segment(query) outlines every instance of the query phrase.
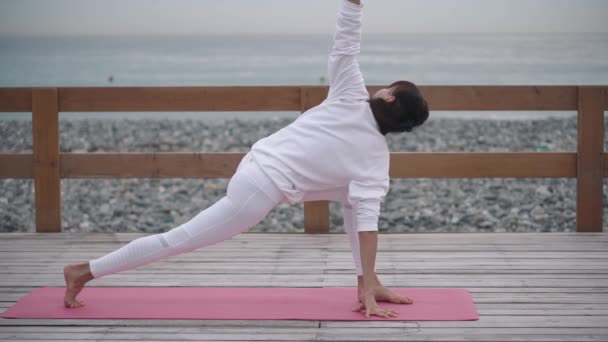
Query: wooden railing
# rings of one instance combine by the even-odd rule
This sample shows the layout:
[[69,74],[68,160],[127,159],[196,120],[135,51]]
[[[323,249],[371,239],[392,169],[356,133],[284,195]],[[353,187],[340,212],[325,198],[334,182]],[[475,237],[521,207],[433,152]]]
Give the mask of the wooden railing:
[[[271,87],[118,87],[0,88],[0,112],[32,112],[33,154],[8,153],[0,154],[0,178],[34,178],[35,188],[36,232],[61,232],[60,178],[230,178],[244,153],[59,153],[59,112],[174,111],[304,111],[322,102],[327,93],[327,87],[289,86]],[[391,153],[390,177],[399,178],[577,178],[576,232],[602,232],[603,178],[608,176],[607,156],[604,152],[604,110],[608,110],[608,86],[422,86],[421,90],[429,102],[431,110],[578,110],[578,144],[576,153]],[[329,233],[329,206],[327,201],[305,203],[305,233]],[[374,92],[381,87],[369,87],[369,92]]]

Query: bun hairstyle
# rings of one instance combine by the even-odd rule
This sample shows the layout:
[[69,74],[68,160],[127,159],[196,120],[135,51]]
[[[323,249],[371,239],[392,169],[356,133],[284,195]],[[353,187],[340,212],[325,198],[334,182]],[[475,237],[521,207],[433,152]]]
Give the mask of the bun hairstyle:
[[392,94],[396,99],[392,102],[388,102],[381,98],[372,98],[368,100],[373,113],[383,135],[390,133],[410,132],[416,127],[421,125],[428,119],[429,115],[428,104],[415,84],[407,81],[399,81],[390,85],[389,88],[397,87]]

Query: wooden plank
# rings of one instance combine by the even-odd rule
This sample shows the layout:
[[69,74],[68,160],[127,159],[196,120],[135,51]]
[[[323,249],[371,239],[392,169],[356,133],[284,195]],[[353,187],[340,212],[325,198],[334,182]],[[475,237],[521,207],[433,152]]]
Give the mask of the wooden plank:
[[[385,249],[377,250],[382,253],[382,258],[387,258],[386,261],[425,260],[477,259],[477,258],[485,260],[494,259],[535,259],[539,261],[546,259],[583,259],[587,260],[592,259],[605,260],[608,264],[608,253],[600,251],[593,251],[583,254],[579,251],[548,252],[544,251],[511,251],[507,250],[474,252],[460,251],[451,251],[442,253],[431,250],[426,251],[393,251]],[[20,260],[34,260],[41,256],[51,256],[56,255],[60,257],[65,254],[65,251],[59,252],[26,252],[0,251],[0,257],[5,258],[14,258]],[[317,249],[311,249],[306,260],[310,261],[317,260],[326,259],[330,261],[349,260],[350,257],[346,251],[339,254],[334,253],[310,254]],[[243,247],[240,251],[251,251],[251,254],[236,256],[234,260],[242,259],[247,260],[263,259],[276,257],[278,253],[254,254],[252,248],[248,247]],[[194,259],[213,257],[207,253],[193,253],[184,254],[189,258]],[[84,256],[99,252],[93,251],[87,252],[70,252],[70,256]],[[302,254],[289,254],[281,252],[280,254],[285,257],[302,258]],[[218,253],[216,248],[214,255],[220,257],[230,256],[234,252],[222,253]]]
[[300,88],[296,86],[257,86],[251,87],[235,86],[227,87],[67,87],[59,88],[60,99],[59,106],[61,112],[122,111],[126,112],[135,111],[288,111],[298,111],[300,106]]
[[61,174],[63,178],[229,178],[234,174],[239,163],[245,154],[241,153],[103,153],[87,154],[61,153]]
[[[182,341],[215,340],[223,341],[228,340],[266,341],[270,340],[345,341],[505,341],[604,341],[600,338],[608,336],[605,329],[599,328],[586,328],[574,329],[558,328],[554,331],[549,328],[505,328],[494,330],[477,328],[459,329],[434,329],[427,332],[414,327],[408,328],[394,325],[390,327],[368,327],[356,326],[345,328],[324,327],[292,328],[275,327],[271,329],[264,327],[216,327],[185,328],[161,327],[108,327],[98,326],[93,328],[83,327],[66,328],[58,327],[43,327],[39,329],[13,331],[9,330],[1,335],[5,338],[9,338],[10,334],[16,334],[13,338],[44,339],[61,340],[65,339],[126,340],[134,340],[155,341],[159,340]],[[406,322],[390,322],[393,324]],[[370,323],[363,320],[362,324]]]
[[32,112],[32,89],[28,87],[2,87],[0,90],[0,113],[5,112]]
[[[411,243],[404,243],[404,245],[399,245],[391,243],[390,247],[385,246],[379,250],[389,249],[392,253],[420,251],[433,251],[437,253],[448,253],[454,251],[465,251],[476,252],[504,250],[513,251],[530,251],[541,250],[554,252],[569,251],[590,251],[599,252],[604,251],[608,248],[608,244],[602,242],[594,243],[589,242],[577,244],[559,243],[548,243],[546,247],[539,245],[527,244],[529,245],[503,245],[499,246],[474,244],[469,249],[466,245],[460,244],[441,244],[436,246]],[[87,252],[105,250],[110,242],[96,243],[98,242],[83,241],[77,244],[60,244],[50,243],[46,245],[42,243],[31,244],[26,241],[16,246],[14,243],[9,242],[0,242],[0,250],[4,252],[16,251],[27,252],[61,252],[65,251],[66,246],[69,246],[71,252]],[[304,255],[319,246],[307,242],[305,245],[296,247],[284,253],[288,255]],[[346,252],[350,251],[351,246],[340,241],[336,241],[327,244],[328,252],[335,253]],[[229,244],[225,243],[220,249],[218,245],[216,250],[228,253],[234,253],[242,250],[245,246],[242,244]],[[267,250],[261,251],[251,251],[257,254],[271,253]],[[260,245],[267,248],[275,248],[276,246],[261,244]]]
[[325,86],[321,87],[317,86],[307,86],[301,87],[300,100],[301,102],[300,107],[300,111],[304,112],[318,105],[327,98],[329,87]]
[[579,87],[578,118],[578,135],[577,190],[577,208],[576,212],[577,232],[601,232],[603,228],[603,173],[604,168],[602,155],[604,146],[604,89],[600,87]]
[[26,179],[34,177],[34,158],[33,154],[27,153],[3,153],[5,154],[0,153],[0,179],[5,178]]
[[[245,110],[249,111],[262,110],[299,110],[300,87],[304,89],[309,96],[309,102],[313,107],[323,101],[327,94],[327,87],[308,87],[286,86],[271,87],[256,86],[252,87],[60,87],[60,111],[190,111]],[[577,110],[577,91],[575,86],[419,86],[422,92],[428,100],[432,110]],[[0,88],[0,112],[31,112],[31,88],[5,88]],[[384,86],[368,86],[369,93],[373,93]],[[608,104],[604,103],[604,108],[608,111]],[[600,87],[606,92],[607,87]],[[239,94],[235,101],[234,94]]]
[[[468,233],[464,234],[446,233],[382,233],[379,244],[379,250],[403,250],[412,245],[426,246],[428,250],[435,250],[432,246],[454,246],[462,249],[468,244],[472,246],[483,244],[496,246],[496,250],[517,246],[523,247],[528,246],[532,249],[542,242],[536,239],[543,239],[549,246],[554,245],[558,247],[565,244],[572,244],[572,246],[588,246],[593,243],[608,244],[608,234],[602,233],[590,233],[584,234],[555,232],[557,233]],[[218,245],[209,246],[213,249],[232,249],[246,247],[249,243],[254,243],[265,249],[270,248],[276,248],[289,244],[291,249],[313,249],[321,245],[338,246],[342,249],[346,249],[344,232],[324,235],[307,235],[303,238],[301,233],[255,233],[245,232]],[[71,248],[75,246],[89,246],[93,248],[108,248],[115,243],[127,243],[137,238],[149,235],[144,233],[108,233],[87,235],[87,239],[83,240],[80,234],[68,234],[57,237],[50,236],[41,241],[40,235],[35,233],[7,233],[0,235],[2,244],[26,244],[40,248],[51,245],[63,248]]]
[[[428,102],[431,110],[537,110],[541,111],[548,110],[577,110],[577,90],[575,86],[420,86],[419,88]],[[311,107],[321,103],[327,95],[327,87],[307,87],[306,91]],[[368,92],[372,94],[386,86],[368,86]]]
[[[420,261],[395,264],[391,261],[379,264],[378,272],[385,274],[397,273],[412,274],[474,274],[491,272],[495,274],[535,274],[550,275],[561,272],[561,274],[572,276],[583,274],[607,276],[606,261],[593,263],[589,266],[583,264],[588,260],[565,264],[561,270],[558,262],[550,263],[540,263],[529,265],[523,265],[519,263],[512,265],[507,262],[488,263],[474,262],[463,263],[455,262],[430,262]],[[213,260],[197,262],[188,262],[181,260],[168,259],[159,264],[153,264],[145,269],[151,272],[172,273],[177,269],[185,274],[193,272],[216,273],[261,273],[274,271],[281,273],[290,270],[296,273],[309,273],[313,271],[318,271],[318,264],[326,264],[319,262],[311,263],[307,261],[297,262],[297,256],[288,258],[281,258],[280,264],[275,264],[270,260],[264,263],[256,263],[255,271],[251,269],[249,264],[245,262],[239,263],[230,263],[229,258],[225,256],[224,261],[218,260]],[[26,265],[13,258],[11,262],[6,261],[1,264],[4,270],[0,274],[14,274],[31,272],[56,274],[55,267],[59,266],[61,262],[35,264],[35,260]],[[351,259],[340,262],[327,262],[326,268],[329,273],[349,273],[353,266]],[[101,255],[106,252],[95,253],[95,255]],[[54,265],[50,269],[49,265]]]
[[[556,267],[548,269],[495,266],[486,265],[477,267],[457,265],[453,267],[440,266],[427,262],[428,268],[424,268],[422,264],[397,268],[390,265],[377,265],[377,274],[406,274],[415,276],[422,275],[434,275],[443,276],[455,274],[473,276],[487,274],[517,276],[524,276],[533,275],[546,278],[572,278],[586,276],[590,279],[600,277],[608,277],[608,272],[605,268],[569,269],[560,270]],[[296,264],[283,262],[279,264],[273,263],[256,264],[253,270],[250,264],[242,264],[236,265],[228,263],[226,257],[225,262],[211,264],[207,263],[198,263],[198,269],[195,265],[189,267],[187,263],[162,263],[158,265],[148,266],[144,269],[138,270],[138,274],[162,274],[166,275],[177,274],[224,274],[228,273],[241,274],[266,274],[270,273],[279,274],[311,274],[318,273],[321,262],[315,263]],[[34,272],[39,274],[56,275],[57,271],[41,265],[35,267],[26,265],[22,266],[11,264],[11,266],[3,266],[6,270],[0,273],[1,277],[17,277],[21,275]],[[354,268],[351,261],[338,266],[334,264],[325,267],[326,274],[343,274],[352,275]],[[56,269],[64,263],[57,263],[52,266]]]
[[173,332],[169,327],[168,332],[151,330],[139,332],[131,332],[129,327],[112,329],[99,327],[88,332],[59,333],[51,331],[35,333],[23,331],[14,337],[21,341],[33,341],[37,339],[47,340],[43,334],[47,333],[49,340],[92,340],[101,341],[118,340],[125,341],[129,340],[156,341],[287,341],[291,340],[306,341],[455,341],[562,341],[570,342],[575,341],[606,341],[607,334],[602,330],[595,328],[582,328],[569,330],[556,328],[553,332],[549,329],[515,328],[497,329],[498,333],[488,329],[464,329],[454,328],[449,330],[445,329],[432,329],[406,328],[398,326],[390,327],[367,328],[357,327],[341,329],[335,328],[282,329],[278,327],[274,329],[263,328],[253,329],[248,336],[246,329],[235,329],[232,333],[229,328],[211,330],[207,328],[199,332]]
[[576,328],[606,328],[606,318],[601,316],[508,316],[497,316],[481,317],[479,321],[428,321],[406,322],[398,322],[376,321],[372,322],[352,321],[321,321],[321,327],[346,328],[367,328],[393,327],[397,324],[403,325],[405,323],[422,328],[444,328],[461,327],[494,328],[561,328],[565,327]]
[[[559,243],[566,243],[570,242],[583,243],[599,242],[608,243],[608,234],[600,233],[579,234],[575,232],[556,232],[548,234],[541,232],[531,232],[523,234],[519,232],[475,233],[457,234],[445,232],[430,232],[428,233],[385,233],[398,241],[409,242],[418,241],[430,244],[436,242],[440,244],[480,244],[495,243],[501,245],[523,245],[530,244],[534,245],[545,242],[534,239],[546,239],[546,242]],[[289,234],[281,232],[253,232],[247,231],[225,242],[231,244],[246,243],[253,240],[262,243],[284,243],[284,239],[307,242],[312,244],[316,241],[340,241],[343,236],[343,232],[322,236],[308,236],[303,239],[301,234]],[[129,240],[137,237],[146,236],[146,232],[122,232],[116,233],[90,234],[93,241],[105,241],[112,242],[117,240]],[[13,233],[0,233],[1,241],[12,240],[21,240],[35,243],[40,241],[40,234],[32,232],[15,232]],[[56,243],[82,241],[78,234],[67,234],[65,235],[53,235],[45,236],[44,240],[52,241]],[[501,236],[501,240],[496,240],[497,235]],[[431,235],[434,241],[428,241]],[[386,240],[390,242],[394,240]]]
[[[435,244],[447,247],[452,246],[462,248],[469,244],[472,248],[479,247],[485,250],[488,245],[499,248],[522,247],[528,246],[530,250],[534,250],[535,246],[545,244],[558,247],[569,244],[573,247],[578,246],[599,246],[608,244],[608,233],[596,233],[580,234],[573,232],[531,233],[462,233],[384,233],[380,240],[380,248],[400,250],[412,246],[421,245],[432,249]],[[289,234],[281,232],[267,233],[260,232],[256,233],[244,232],[232,238],[209,248],[236,248],[253,243],[264,247],[274,248],[286,245],[294,244],[293,248],[301,248],[306,249],[318,247],[320,244],[338,247],[347,247],[344,231],[321,236],[297,234]],[[71,234],[43,236],[37,233],[0,233],[0,242],[10,244],[11,242],[36,246],[57,246],[76,247],[80,245],[102,246],[125,242],[141,237],[148,236],[147,232],[129,233],[96,233],[86,234],[86,239],[83,238],[84,234]]]
[[330,329],[326,332],[318,334],[317,341],[372,341],[379,342],[400,341],[449,342],[475,341],[486,342],[496,341],[505,342],[517,341],[536,342],[568,342],[605,341],[607,335],[603,334],[579,334],[573,333],[553,334],[549,330],[544,334],[537,334],[533,332],[530,334],[519,334],[514,332],[511,334],[498,334],[489,329],[484,332],[480,332],[472,334],[464,334],[460,332],[463,329],[456,329],[450,332],[443,332],[443,330],[426,332],[426,329],[413,329],[409,332],[402,328],[384,328],[364,329],[356,328],[339,330],[334,328]]
[[572,333],[554,334],[548,330],[545,334],[537,334],[533,332],[530,334],[519,334],[514,332],[511,334],[499,334],[495,333],[490,329],[484,332],[480,332],[472,334],[462,334],[460,329],[448,332],[444,332],[440,330],[436,332],[418,328],[409,332],[402,328],[384,328],[364,329],[356,328],[339,330],[334,328],[330,329],[326,332],[318,334],[317,341],[371,341],[380,342],[399,341],[450,342],[474,341],[487,342],[495,341],[506,342],[516,341],[537,342],[567,342],[606,341],[607,335],[603,334],[580,334]]
[[[229,334],[228,326],[221,327],[209,326],[182,326],[172,327],[171,325],[165,326],[139,326],[136,322],[123,326],[118,326],[110,329],[106,326],[101,326],[97,325],[89,327],[80,325],[74,326],[53,325],[29,326],[5,326],[2,332],[9,333],[39,333],[43,332],[56,333],[73,333],[104,332],[104,331],[123,334],[148,333],[152,333],[159,334],[159,337],[165,334],[175,334],[180,333],[185,334],[206,333],[224,333]],[[497,328],[497,334],[512,333],[512,334],[533,333],[537,334],[550,333],[552,329],[555,329],[554,334],[560,332],[564,333],[577,334],[581,331],[566,331],[571,327],[555,327],[547,328],[525,327],[514,327],[513,330],[506,328]],[[295,327],[275,325],[276,333],[294,331],[304,328],[319,328],[314,326]],[[233,327],[236,332],[248,329],[252,329],[251,334],[264,333],[261,329],[269,327],[261,326],[246,326],[244,327]],[[597,327],[579,328],[587,333],[596,333],[608,334],[608,328]],[[445,333],[454,333],[455,329],[434,329],[429,327],[441,335],[441,330]],[[478,328],[464,328],[469,334],[481,330]],[[356,330],[370,329],[369,327],[352,327]],[[334,330],[337,332],[344,332],[347,328]],[[363,321],[362,324],[370,323]],[[398,322],[402,324],[406,322]]]
[[[347,274],[275,274],[271,273],[265,274],[175,274],[169,278],[153,274],[143,274],[139,272],[129,271],[94,280],[94,286],[178,286],[189,287],[245,287],[254,286],[283,287],[293,287],[294,282],[298,282],[298,287],[352,287],[356,285],[355,273]],[[389,287],[450,287],[463,288],[474,287],[511,288],[534,287],[547,287],[554,286],[555,282],[559,282],[564,291],[569,288],[574,289],[583,286],[608,287],[608,280],[604,278],[583,280],[576,278],[526,278],[514,276],[510,278],[488,277],[483,278],[477,275],[468,275],[468,279],[454,278],[450,275],[438,275],[432,278],[409,274],[379,274],[383,284]],[[41,275],[40,277],[24,275],[16,276],[0,280],[1,286],[18,286],[24,283],[33,286],[65,286],[62,273],[58,272],[54,275]]]
[[109,329],[102,329],[107,331],[83,333],[29,333],[25,332],[17,334],[4,333],[0,332],[0,340],[9,341],[21,341],[26,339],[35,340],[50,340],[69,341],[73,340],[86,341],[113,341],[129,341],[133,340],[138,341],[162,341],[163,339],[169,341],[267,341],[271,340],[290,341],[314,341],[316,337],[316,331],[314,330],[307,332],[289,331],[294,329],[285,330],[275,329],[264,329],[264,333],[252,328],[236,330],[234,327],[223,329],[224,332],[203,332],[195,334],[179,333],[170,333],[168,334],[159,332],[147,333],[143,332],[134,334],[120,333],[114,333]]
[[[466,245],[458,244],[451,245],[447,244],[442,244],[437,246],[427,245],[417,245],[413,243],[409,243],[399,246],[391,242],[379,249],[382,250],[388,250],[393,253],[419,251],[433,251],[437,253],[448,253],[454,251],[465,251],[478,252],[503,250],[514,251],[533,251],[537,249],[543,249],[543,247],[538,245],[519,245],[483,246],[475,245],[468,249]],[[26,242],[18,246],[12,245],[8,242],[0,243],[0,249],[5,252],[14,251],[32,251],[59,252],[64,251],[67,246],[74,252],[88,252],[102,250],[106,249],[110,242],[100,242],[98,243],[86,241],[74,245],[49,243],[48,246],[40,243],[36,244],[30,244]],[[584,243],[573,245],[569,245],[565,243],[560,243],[556,244],[549,244],[545,251],[557,252],[564,251],[591,251],[596,252],[605,250],[608,246],[606,243]],[[284,253],[290,255],[294,255],[305,254],[318,247],[311,243],[307,243]],[[346,252],[350,250],[350,246],[341,242],[327,244],[328,250],[332,253]],[[216,249],[229,253],[233,253],[242,250],[245,246],[242,244],[226,244],[226,245]],[[274,248],[278,245],[263,244],[259,245],[265,248]],[[267,250],[255,252],[263,254]]]
[[582,316],[578,315],[566,316],[533,316],[501,315],[491,315],[482,318],[478,321],[399,321],[317,321],[273,321],[261,320],[257,321],[223,320],[106,320],[68,319],[64,320],[38,319],[0,320],[0,325],[9,328],[17,323],[23,326],[54,326],[58,327],[65,326],[133,326],[149,327],[152,331],[156,328],[171,327],[230,327],[234,328],[257,327],[280,328],[280,326],[298,328],[314,328],[314,322],[324,328],[348,328],[375,329],[395,327],[426,328],[430,329],[475,328],[480,332],[483,328],[496,329],[502,328],[557,329],[569,328],[592,329],[606,329],[605,317],[599,316]]
[[432,86],[426,87],[421,85],[420,89],[429,103],[430,110],[536,110],[540,111],[551,110],[577,110],[577,91],[575,86]]
[[36,232],[61,232],[60,185],[59,142],[59,118],[56,88],[33,88],[32,93],[32,115],[34,170],[35,193],[36,227]]
[[576,177],[576,153],[570,153],[391,153],[390,178],[397,178],[525,178],[560,178],[565,177],[569,178]]
[[[394,178],[551,178],[576,177],[576,153],[396,153],[392,153],[390,175]],[[87,154],[61,153],[61,178],[228,178],[233,175],[239,162],[244,155],[243,153],[91,153]]]
[[[294,86],[258,87],[96,87],[60,88],[60,111],[227,111],[298,110],[303,109],[300,105],[301,87]],[[433,110],[573,110],[577,109],[576,86],[421,86],[420,88]],[[310,108],[322,102],[327,94],[327,87],[306,87],[305,91],[309,98]],[[367,88],[372,92],[382,87],[375,86]]]
[[[414,261],[381,261],[376,264],[378,273],[385,274],[434,274],[438,273],[453,274],[474,274],[483,273],[476,269],[488,271],[497,268],[496,274],[527,274],[540,273],[547,276],[555,274],[558,270],[557,265],[566,259],[555,259],[547,265],[547,269],[542,272],[538,271],[544,264],[535,263],[531,265],[519,262],[513,262],[514,259],[494,259],[497,261],[481,262],[473,257],[450,265],[443,259],[428,261],[421,259]],[[349,274],[354,266],[352,260],[345,260],[338,263],[321,259],[300,261],[296,258],[290,259],[283,258],[278,262],[272,258],[259,258],[250,262],[246,260],[236,260],[235,262],[245,266],[236,267],[231,264],[228,256],[215,256],[207,259],[202,256],[197,259],[174,258],[162,261],[158,267],[171,267],[179,270],[185,274],[192,273],[184,265],[199,265],[201,273],[228,273],[232,270],[236,271],[247,267],[261,267],[260,271],[243,271],[243,273],[265,273],[264,269],[269,269],[267,273],[272,271],[274,265],[278,273],[287,268],[298,269],[292,273],[310,273],[309,271],[322,266],[327,269],[327,273],[338,274]],[[583,259],[575,263],[566,264],[564,273],[573,277],[582,274],[596,275],[606,277],[606,273],[601,271],[601,267],[606,267],[606,259]],[[40,266],[55,269],[68,262],[88,260],[109,253],[112,249],[105,252],[59,259],[53,262],[39,262]],[[15,261],[11,262],[3,262],[0,266],[6,267],[10,266],[27,268],[35,264],[37,260],[31,259],[26,262]],[[588,263],[592,263],[593,267],[580,269],[588,272],[577,272],[573,269]],[[153,266],[140,271],[143,274],[147,272],[153,272],[157,270],[157,266]],[[211,263],[217,265],[218,269],[208,268]],[[429,269],[424,269],[423,265],[429,265]],[[510,269],[509,264],[516,264]],[[579,287],[588,286],[588,284],[583,284]],[[395,266],[395,262],[398,262],[400,266]],[[275,265],[281,263],[281,268]]]
[[[464,329],[456,328],[449,331],[442,329],[423,329],[411,327],[407,329],[399,326],[390,327],[368,328],[363,329],[359,326],[347,329],[330,328],[321,330],[325,333],[320,333],[318,328],[309,328],[310,333],[285,331],[277,332],[268,328],[263,332],[257,331],[248,334],[245,329],[235,330],[232,334],[228,328],[222,333],[212,333],[204,332],[191,334],[181,333],[166,334],[162,333],[117,333],[110,329],[104,332],[78,333],[71,334],[67,333],[52,334],[48,332],[48,340],[44,333],[23,333],[5,340],[25,342],[45,340],[77,341],[130,341],[134,340],[162,342],[189,341],[288,341],[292,340],[303,341],[376,341],[380,342],[389,341],[430,341],[434,342],[461,341],[481,341],[486,342],[497,341],[506,342],[511,341],[552,342],[563,341],[567,342],[606,341],[607,335],[602,333],[595,333],[591,330],[581,328],[573,329],[569,332],[559,330],[553,333],[548,329],[542,331],[532,330],[528,333],[517,333],[517,328],[513,328],[512,335],[507,332],[495,333],[490,328],[483,331],[476,329],[477,333],[459,333]],[[359,323],[368,323],[363,320]],[[403,324],[407,322],[394,322]]]
[[[581,274],[560,274],[556,272],[538,274],[534,273],[494,273],[490,271],[473,273],[461,272],[441,273],[433,272],[423,273],[401,272],[392,273],[384,272],[382,267],[378,267],[378,273],[388,281],[395,282],[407,277],[408,281],[435,281],[439,283],[462,282],[472,281],[470,277],[475,277],[475,281],[483,283],[492,283],[497,280],[513,283],[522,281],[541,284],[553,280],[559,280],[565,283],[560,283],[558,287],[600,286],[606,287],[608,280],[607,274],[595,274],[589,273],[585,274],[585,279],[581,279]],[[162,274],[167,275],[172,275],[171,278],[176,278],[192,280],[200,277],[205,278],[216,276],[221,277],[251,277],[251,280],[255,279],[266,280],[270,278],[277,281],[273,276],[278,276],[286,280],[293,276],[314,279],[318,276],[319,271],[313,273],[309,271],[302,272],[298,271],[286,272],[287,267],[283,267],[281,271],[274,271],[269,267],[273,265],[269,262],[266,270],[250,271],[244,269],[236,270],[232,269],[208,271],[202,265],[199,273],[194,270],[184,270],[178,264],[173,271],[159,271],[154,268],[146,266],[124,275],[125,277],[134,276],[139,280],[146,279],[152,279]],[[336,283],[354,280],[354,274],[347,270],[343,272],[335,272],[328,267],[324,273],[329,282]],[[21,272],[17,273],[1,273],[14,280],[21,280],[34,278],[31,273]],[[36,280],[55,280],[61,272],[56,271],[40,272]],[[547,287],[554,284],[549,283],[541,287]],[[243,266],[247,265],[245,261],[240,261]],[[324,265],[320,261],[316,266]]]

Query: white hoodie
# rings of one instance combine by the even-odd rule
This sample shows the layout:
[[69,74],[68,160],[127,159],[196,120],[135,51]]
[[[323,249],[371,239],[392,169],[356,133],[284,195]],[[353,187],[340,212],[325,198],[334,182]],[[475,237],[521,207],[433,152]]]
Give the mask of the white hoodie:
[[306,192],[348,187],[348,200],[355,212],[357,231],[377,231],[380,205],[389,188],[389,152],[384,135],[381,134],[368,102],[369,96],[356,58],[360,52],[362,13],[362,6],[343,0],[338,15],[333,48],[328,60],[328,70],[330,85],[328,98],[319,105],[305,112],[289,125],[269,136],[260,140],[253,145],[251,151],[257,163],[286,196],[290,204],[300,202]]

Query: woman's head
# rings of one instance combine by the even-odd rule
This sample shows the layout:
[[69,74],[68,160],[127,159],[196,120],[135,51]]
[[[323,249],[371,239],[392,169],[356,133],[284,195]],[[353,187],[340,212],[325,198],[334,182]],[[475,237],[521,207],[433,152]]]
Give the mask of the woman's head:
[[416,127],[421,125],[428,119],[429,115],[428,104],[415,84],[407,81],[399,81],[392,84],[387,88],[382,89],[375,93],[368,101],[378,124],[383,135],[390,133],[410,132]]

